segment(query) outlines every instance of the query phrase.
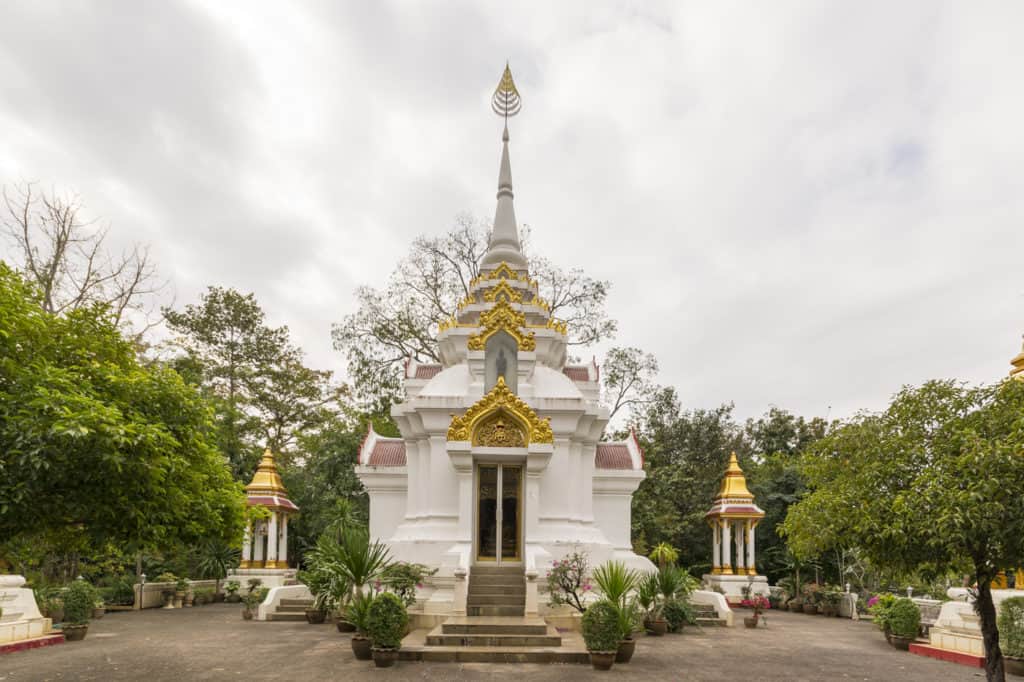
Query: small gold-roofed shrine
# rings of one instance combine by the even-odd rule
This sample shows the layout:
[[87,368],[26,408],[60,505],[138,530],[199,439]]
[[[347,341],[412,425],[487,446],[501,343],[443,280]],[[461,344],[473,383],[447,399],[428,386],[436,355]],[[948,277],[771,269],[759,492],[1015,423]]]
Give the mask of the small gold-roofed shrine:
[[253,518],[246,526],[240,568],[288,569],[287,553],[288,519],[299,511],[297,506],[289,499],[274,460],[273,454],[268,447],[263,455],[251,482],[245,487],[248,507],[262,507],[268,511],[267,519]]
[[[713,532],[713,550],[712,573],[704,579],[712,585],[720,585],[730,601],[737,601],[742,595],[742,587],[751,581],[756,588],[760,583],[767,594],[767,579],[756,572],[755,529],[766,513],[754,503],[754,496],[748,489],[745,477],[734,451],[730,457],[725,473],[711,508],[705,516]],[[735,548],[735,560],[732,552]]]
[[1018,379],[1024,380],[1024,348],[1023,346],[1021,352],[1016,355],[1011,361],[1012,368],[1009,373],[1009,376]]

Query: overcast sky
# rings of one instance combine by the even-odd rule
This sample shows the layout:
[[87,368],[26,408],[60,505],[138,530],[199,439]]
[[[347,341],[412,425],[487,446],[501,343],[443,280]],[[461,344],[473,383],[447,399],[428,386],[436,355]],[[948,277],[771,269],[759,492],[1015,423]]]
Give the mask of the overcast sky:
[[416,234],[445,232],[458,212],[492,217],[502,126],[488,102],[507,57],[523,98],[523,111],[510,125],[517,217],[530,226],[536,250],[614,284],[608,307],[621,324],[617,342],[653,351],[687,407],[709,407],[732,400],[742,418],[776,405],[811,417],[881,408],[900,385],[944,376],[984,382],[1005,376],[1024,330],[1024,2],[973,2],[513,3],[307,2],[6,2],[0,3],[0,184],[27,178],[81,193],[88,215],[109,221],[115,244],[146,242],[181,304],[193,302],[210,283],[255,292],[274,324],[288,324],[315,366],[344,371],[344,361],[330,346],[330,324],[354,309],[353,288],[380,284]]

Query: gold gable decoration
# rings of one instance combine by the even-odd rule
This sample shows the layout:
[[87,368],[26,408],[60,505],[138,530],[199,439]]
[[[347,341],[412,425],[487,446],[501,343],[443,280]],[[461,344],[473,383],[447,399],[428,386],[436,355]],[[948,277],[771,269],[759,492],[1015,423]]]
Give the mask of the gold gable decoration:
[[498,285],[487,290],[484,294],[484,302],[495,302],[501,300],[508,302],[513,302],[522,303],[523,299],[522,293],[514,289],[508,284],[508,280],[502,278]]
[[532,351],[536,350],[536,340],[533,332],[524,332],[520,329],[526,327],[526,322],[524,313],[514,310],[506,300],[498,300],[496,304],[490,309],[481,313],[480,318],[481,331],[470,336],[468,340],[468,349],[478,351],[485,349],[486,341],[493,335],[499,331],[505,331],[516,340],[519,350]]
[[481,283],[502,279],[506,279],[525,283],[534,288],[538,286],[537,281],[530,279],[527,273],[518,274],[503,260],[495,270],[485,273],[481,273],[470,281],[471,288]]
[[508,388],[503,377],[499,376],[494,388],[470,408],[461,416],[453,415],[447,434],[447,441],[469,441],[474,445],[502,447],[524,447],[531,443],[554,443],[549,417],[542,419],[523,401]]

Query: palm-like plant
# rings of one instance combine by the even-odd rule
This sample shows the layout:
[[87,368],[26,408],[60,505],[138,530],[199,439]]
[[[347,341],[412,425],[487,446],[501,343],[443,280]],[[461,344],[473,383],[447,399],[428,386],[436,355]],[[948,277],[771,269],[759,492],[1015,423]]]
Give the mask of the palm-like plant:
[[658,620],[661,615],[661,610],[660,587],[657,573],[649,573],[642,578],[638,586],[636,600],[639,605],[645,612],[649,620]]
[[197,561],[197,567],[201,575],[214,578],[216,582],[215,594],[219,594],[221,580],[225,578],[229,569],[239,565],[240,550],[221,539],[211,539],[200,545]]
[[662,542],[654,547],[649,556],[651,560],[657,562],[661,569],[673,564],[678,560],[678,552],[669,543]]
[[343,615],[344,619],[355,627],[358,635],[363,636],[366,634],[370,607],[373,602],[375,596],[373,592],[366,594],[359,594],[352,598],[343,611]]
[[698,581],[682,569],[672,565],[667,565],[653,575],[657,586],[657,591],[664,600],[686,597],[699,585]]
[[637,571],[627,568],[624,563],[617,561],[609,561],[596,568],[593,573],[593,578],[600,590],[606,598],[619,608],[625,603],[627,594],[635,589],[640,579],[640,575]]

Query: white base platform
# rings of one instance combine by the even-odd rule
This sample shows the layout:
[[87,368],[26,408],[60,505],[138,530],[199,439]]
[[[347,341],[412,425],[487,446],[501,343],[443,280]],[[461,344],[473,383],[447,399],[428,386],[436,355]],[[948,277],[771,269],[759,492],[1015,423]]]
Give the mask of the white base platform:
[[729,603],[737,603],[743,599],[743,589],[749,585],[752,589],[750,594],[768,596],[770,592],[767,576],[760,575],[709,574],[702,575],[704,585],[711,590],[715,590],[716,587],[721,589]]
[[0,608],[3,612],[0,616],[0,644],[9,644],[25,640],[36,639],[51,634],[52,628],[51,619],[42,617],[35,600],[32,590],[23,587],[26,581],[24,577],[19,575],[0,575]]

